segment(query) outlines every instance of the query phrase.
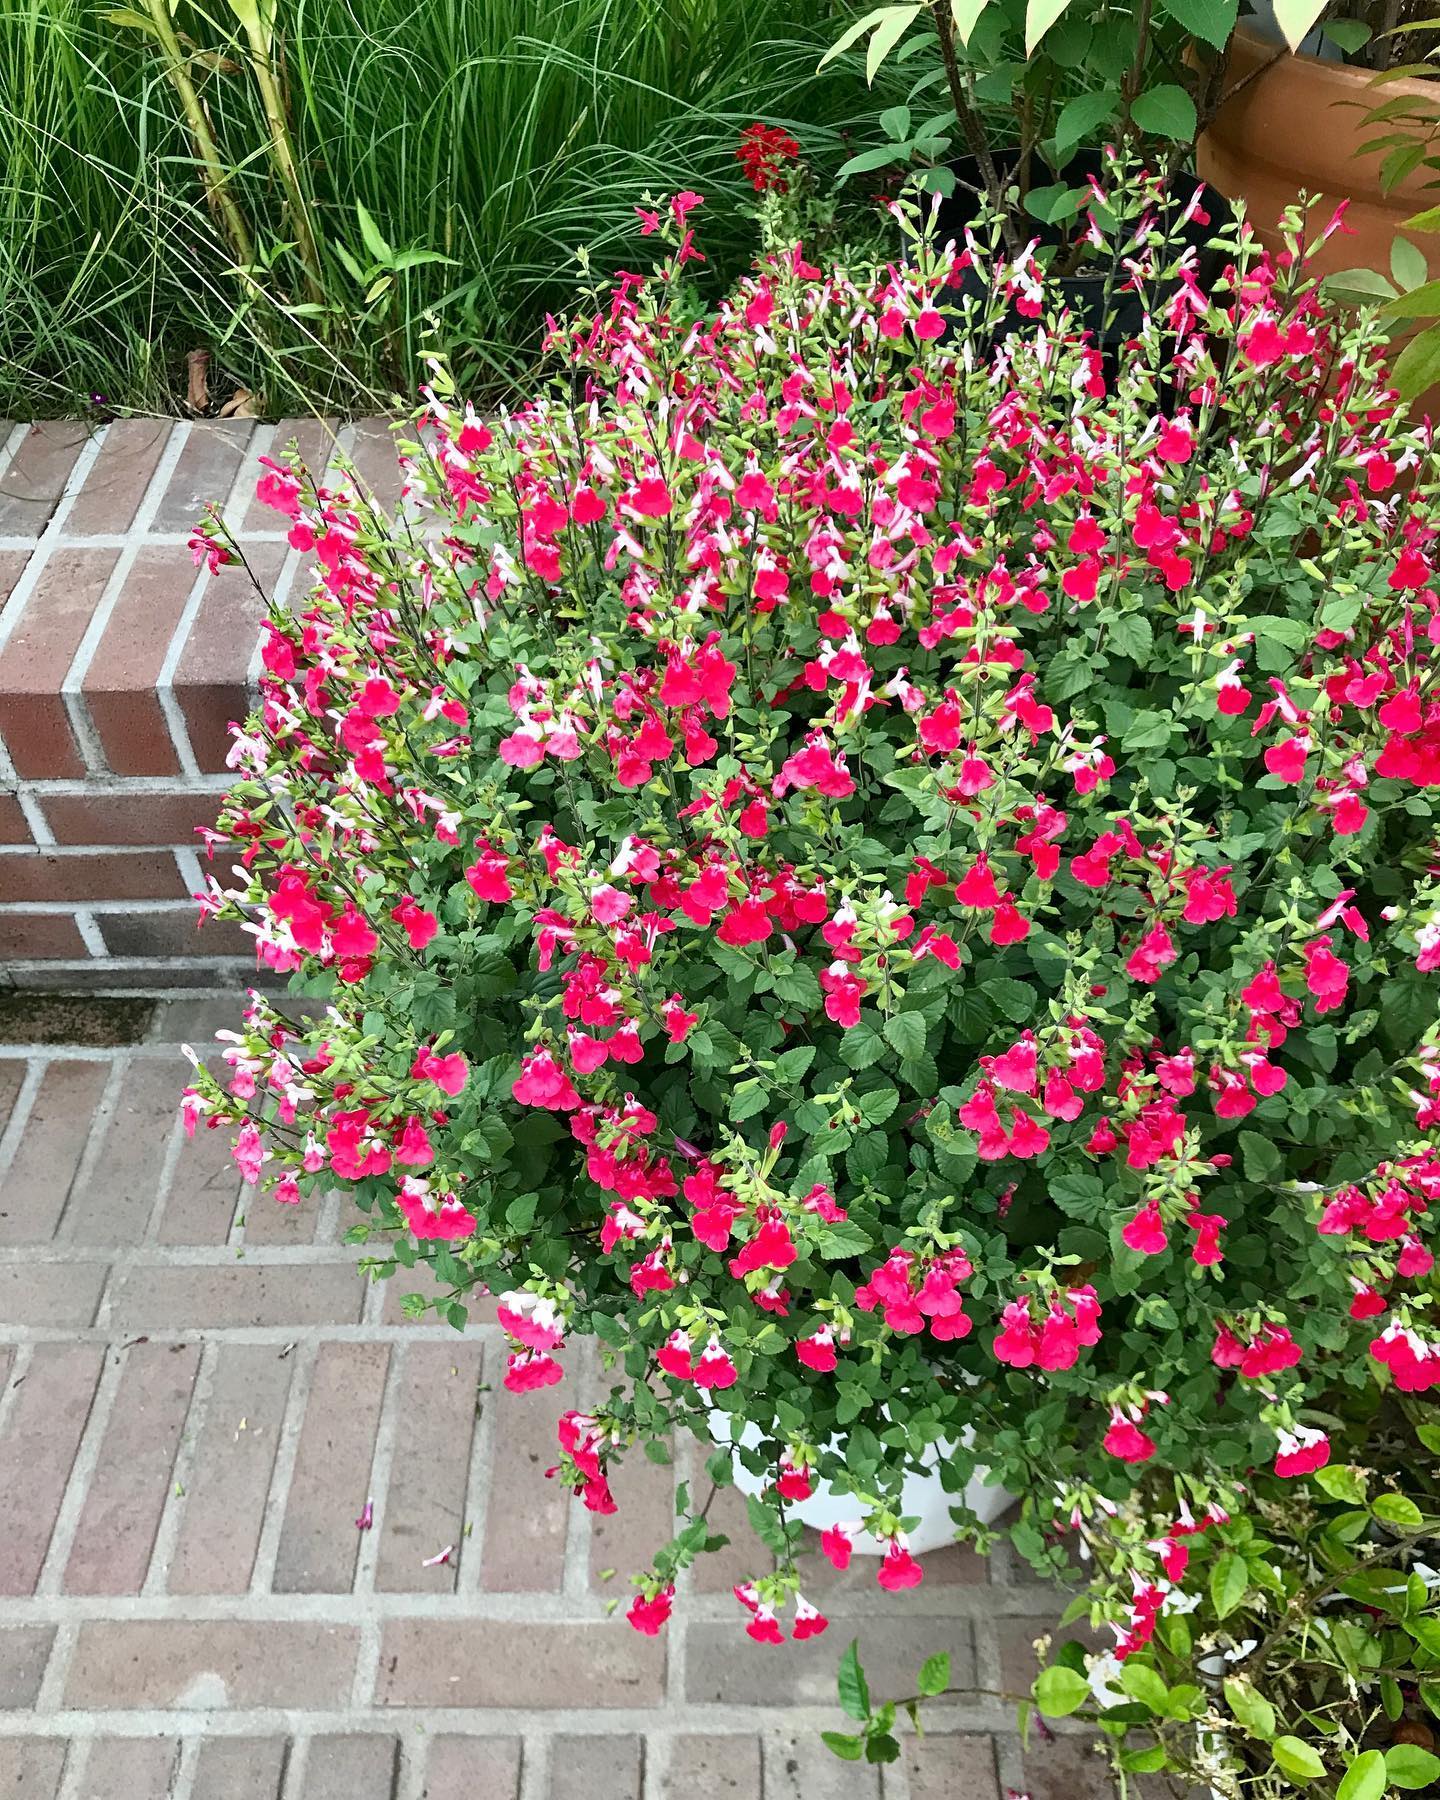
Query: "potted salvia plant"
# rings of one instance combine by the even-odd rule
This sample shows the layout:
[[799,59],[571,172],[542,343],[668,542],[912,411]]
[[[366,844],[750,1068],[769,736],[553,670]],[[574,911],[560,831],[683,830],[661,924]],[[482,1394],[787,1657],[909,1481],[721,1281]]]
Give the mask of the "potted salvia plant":
[[[260,709],[238,732],[203,910],[244,922],[263,967],[324,1004],[295,1017],[259,992],[184,1100],[191,1127],[230,1133],[241,1171],[282,1205],[317,1183],[351,1192],[369,1269],[393,1275],[427,1264],[455,1327],[487,1291],[509,1348],[507,1388],[556,1390],[556,1479],[605,1512],[617,1459],[697,1432],[711,1483],[748,1475],[768,1553],[736,1591],[754,1640],[813,1636],[826,1622],[804,1594],[806,1556],[847,1562],[863,1529],[887,1589],[921,1582],[907,1479],[938,1481],[954,1526],[984,1540],[979,1482],[1023,1495],[1018,1543],[1041,1558],[1055,1522],[1123,1502],[1151,1464],[1186,1478],[1203,1510],[1208,1472],[1324,1464],[1323,1394],[1380,1339],[1414,1386],[1440,1377],[1424,1246],[1431,1165],[1408,1148],[1428,1117],[1440,934],[1432,794],[1440,774],[1434,461],[1395,409],[1373,319],[1330,312],[1296,256],[1279,264],[1232,238],[1207,288],[1193,246],[1159,226],[1158,185],[1122,156],[1101,166],[1086,227],[1114,244],[1115,306],[1144,301],[1113,371],[1031,258],[1008,256],[997,215],[948,242],[900,204],[901,253],[839,267],[785,244],[707,314],[689,297],[699,196],[683,192],[641,220],[670,250],[656,277],[624,276],[551,331],[556,381],[487,423],[435,379],[396,516],[279,463],[259,483],[316,569],[309,596],[266,616]],[[688,1484],[676,1535],[635,1578],[630,1623],[659,1631],[683,1567],[715,1541],[703,1488]],[[607,1379],[587,1404],[574,1396],[569,1344],[595,1336]],[[845,1507],[816,1544],[795,1515],[821,1484]],[[240,552],[212,525],[195,546],[217,562]]]

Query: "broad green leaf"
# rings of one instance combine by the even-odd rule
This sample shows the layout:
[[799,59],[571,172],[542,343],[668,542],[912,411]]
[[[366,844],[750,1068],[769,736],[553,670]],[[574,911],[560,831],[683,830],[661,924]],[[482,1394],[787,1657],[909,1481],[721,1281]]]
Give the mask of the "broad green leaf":
[[1402,228],[1423,233],[1440,232],[1440,206],[1435,206],[1424,210],[1403,221]]
[[1114,88],[1105,88],[1096,92],[1081,94],[1070,99],[1061,110],[1055,126],[1055,148],[1057,160],[1063,163],[1074,149],[1085,143],[1098,128],[1113,116],[1119,102],[1119,94]]
[[1194,102],[1185,89],[1175,84],[1166,84],[1141,93],[1132,106],[1131,115],[1135,124],[1145,131],[1181,143],[1191,142],[1196,135],[1197,117]]
[[1141,665],[1149,656],[1153,648],[1153,631],[1149,622],[1141,612],[1123,613],[1110,620],[1108,641],[1120,654]]
[[1401,1527],[1410,1528],[1420,1525],[1422,1521],[1421,1511],[1412,1500],[1402,1494],[1387,1493],[1377,1496],[1370,1509],[1375,1517],[1387,1523]]
[[1382,1800],[1387,1785],[1386,1758],[1380,1750],[1367,1750],[1349,1763],[1336,1792],[1336,1800]]
[[1225,1677],[1223,1684],[1225,1697],[1236,1720],[1251,1735],[1267,1740],[1275,1736],[1276,1719],[1273,1705],[1253,1688],[1248,1681],[1240,1677]]
[[878,1125],[884,1122],[895,1110],[899,1102],[898,1090],[892,1086],[886,1085],[859,1096],[858,1105],[860,1112],[871,1125]]
[[1417,289],[1426,283],[1428,278],[1428,265],[1424,253],[1402,236],[1396,235],[1392,242],[1390,258],[1391,273],[1397,286],[1407,292]]
[[1396,293],[1395,285],[1379,271],[1358,267],[1339,270],[1325,277],[1322,286],[1326,296],[1348,300],[1392,300]]
[[1403,398],[1412,399],[1440,381],[1440,326],[1431,325],[1407,344],[1392,367],[1392,380]]
[[1226,47],[1235,26],[1239,0],[1162,0],[1163,8],[1193,35],[1222,50]]
[[1430,1654],[1440,1656],[1440,1618],[1430,1617],[1411,1618],[1403,1621],[1405,1630]]
[[1432,280],[1388,300],[1382,308],[1382,314],[1387,318],[1419,318],[1440,316],[1440,280]]
[[1255,1182],[1265,1182],[1271,1180],[1280,1172],[1283,1162],[1281,1151],[1272,1139],[1251,1131],[1243,1131],[1238,1135],[1243,1159],[1245,1179]]
[[923,1016],[916,1012],[901,1012],[890,1015],[884,1022],[884,1036],[902,1058],[912,1060],[923,1054],[926,1046],[927,1030]]
[[847,1761],[860,1761],[864,1752],[864,1742],[861,1737],[826,1730],[821,1733],[822,1742],[838,1757]]
[[961,43],[968,46],[971,34],[988,0],[950,0],[951,11],[956,33]]
[[1363,1472],[1358,1469],[1344,1465],[1331,1465],[1315,1471],[1313,1480],[1329,1497],[1355,1505],[1363,1505],[1366,1498],[1366,1480]]
[[1293,1735],[1284,1735],[1275,1740],[1272,1751],[1276,1767],[1293,1781],[1307,1781],[1321,1778],[1325,1771],[1323,1760],[1313,1747]]
[[872,85],[881,66],[923,8],[919,5],[888,7],[871,37],[866,60],[867,82]]
[[1027,0],[1025,26],[1025,49],[1027,59],[1033,56],[1036,47],[1049,29],[1067,10],[1071,0]]
[[940,1651],[928,1657],[922,1666],[917,1681],[917,1691],[924,1696],[933,1697],[942,1693],[949,1686],[951,1674],[951,1659],[948,1652]]
[[1372,35],[1370,26],[1362,21],[1353,19],[1339,19],[1325,22],[1321,28],[1322,37],[1331,42],[1347,54],[1353,54],[1365,45]]
[[1392,1747],[1385,1752],[1385,1768],[1387,1778],[1392,1785],[1408,1791],[1427,1788],[1440,1779],[1440,1757],[1419,1745],[1401,1744]]
[[1325,9],[1326,0],[1275,0],[1274,13],[1275,20],[1291,50],[1297,52],[1302,41],[1313,28]]
[[1428,1449],[1435,1453],[1440,1454],[1440,1426],[1426,1424],[1422,1424],[1416,1427],[1416,1434],[1420,1442]]
[[1131,1660],[1124,1663],[1121,1678],[1121,1685],[1127,1693],[1158,1715],[1164,1715],[1167,1709],[1169,1691],[1167,1685],[1154,1668]]
[[391,248],[381,233],[371,213],[357,199],[356,212],[365,249],[376,263],[388,263],[392,254]]
[[873,10],[851,25],[831,46],[820,61],[818,68],[823,68],[831,61],[846,51],[863,36],[877,27],[880,21],[897,8],[883,7]]
[[1040,1711],[1049,1717],[1064,1717],[1070,1715],[1089,1697],[1090,1691],[1086,1678],[1076,1670],[1057,1664],[1043,1670],[1034,1684],[1034,1699]]
[[1210,1597],[1218,1619],[1224,1619],[1241,1603],[1249,1583],[1248,1570],[1243,1558],[1234,1552],[1227,1551],[1220,1555],[1212,1567],[1209,1584]]
[[853,1640],[840,1659],[837,1674],[839,1701],[843,1711],[858,1722],[868,1719],[870,1712],[870,1699],[868,1685],[859,1657],[858,1640]]
[[900,104],[882,111],[879,116],[879,123],[887,138],[898,144],[909,137],[911,123],[911,112],[908,105]]

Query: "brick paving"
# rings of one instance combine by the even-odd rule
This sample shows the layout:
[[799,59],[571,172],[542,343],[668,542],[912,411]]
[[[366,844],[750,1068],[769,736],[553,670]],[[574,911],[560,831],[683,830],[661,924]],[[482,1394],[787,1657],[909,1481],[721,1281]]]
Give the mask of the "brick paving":
[[[859,1634],[876,1692],[905,1692],[920,1658],[943,1647],[977,1689],[1017,1688],[1029,1680],[1029,1644],[1057,1615],[1054,1592],[958,1548],[928,1559],[927,1584],[909,1597],[883,1596],[858,1558],[845,1578],[820,1561],[812,1585],[834,1622],[826,1640],[777,1650],[749,1644],[727,1585],[754,1567],[733,1493],[713,1513],[737,1541],[695,1570],[665,1636],[642,1639],[611,1613],[672,1514],[673,1483],[694,1468],[688,1446],[667,1469],[637,1460],[620,1473],[618,1517],[595,1521],[542,1478],[553,1449],[554,1395],[510,1397],[491,1385],[502,1356],[495,1326],[406,1321],[403,1280],[370,1287],[357,1272],[340,1199],[284,1210],[246,1193],[213,1138],[188,1146],[173,1117],[182,1039],[206,1044],[234,1003],[184,997],[158,1006],[144,1041],[124,1048],[0,1045],[0,1409],[0,1800],[762,1800],[1000,1800],[1010,1787],[1040,1800],[1096,1800],[1111,1793],[1097,1760],[1074,1735],[1021,1751],[1009,1706],[981,1695],[934,1711],[931,1732],[885,1771],[839,1763],[819,1744],[818,1730],[842,1724],[832,1701],[834,1657]],[[374,1528],[354,1524],[373,1497]],[[423,1566],[449,1543],[449,1564]]]

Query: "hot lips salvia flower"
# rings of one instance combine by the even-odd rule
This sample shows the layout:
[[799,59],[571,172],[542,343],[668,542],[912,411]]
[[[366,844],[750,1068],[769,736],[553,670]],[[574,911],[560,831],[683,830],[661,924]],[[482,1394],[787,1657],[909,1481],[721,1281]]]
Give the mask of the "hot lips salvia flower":
[[[1429,444],[1395,414],[1370,325],[1326,313],[1297,258],[1271,263],[1232,243],[1208,291],[1147,189],[1117,174],[1087,221],[1139,315],[1121,355],[1105,356],[1050,299],[1036,266],[910,234],[908,257],[858,275],[811,265],[797,247],[764,263],[712,317],[690,317],[674,274],[693,254],[693,194],[656,221],[680,247],[655,280],[627,276],[551,339],[568,366],[558,386],[487,425],[437,385],[406,465],[406,517],[395,523],[343,490],[265,478],[317,572],[308,600],[267,619],[261,709],[237,735],[204,910],[243,921],[265,969],[295,976],[329,1008],[297,1024],[259,997],[185,1100],[190,1124],[232,1129],[247,1180],[351,1188],[386,1269],[429,1262],[460,1325],[469,1291],[496,1293],[512,1390],[556,1386],[558,1480],[607,1513],[615,1459],[682,1426],[759,1434],[736,1454],[761,1482],[774,1570],[736,1590],[759,1641],[824,1629],[801,1590],[793,1509],[823,1480],[852,1497],[854,1525],[825,1535],[842,1566],[861,1526],[887,1542],[882,1585],[918,1583],[899,1488],[936,1448],[953,1497],[985,1466],[1028,1495],[1020,1535],[1118,1497],[1154,1468],[1314,1470],[1326,1454],[1310,1400],[1338,1380],[1424,1388],[1440,1377],[1440,1328],[1429,1309],[1440,887],[1430,799],[1440,775],[1439,604]],[[638,1580],[631,1623],[661,1630],[680,1569],[711,1541],[702,1494],[686,1484],[681,1531]],[[1148,1639],[1172,1576],[1140,1584],[1118,1653]],[[569,1344],[596,1335],[610,1380],[579,1394]]]

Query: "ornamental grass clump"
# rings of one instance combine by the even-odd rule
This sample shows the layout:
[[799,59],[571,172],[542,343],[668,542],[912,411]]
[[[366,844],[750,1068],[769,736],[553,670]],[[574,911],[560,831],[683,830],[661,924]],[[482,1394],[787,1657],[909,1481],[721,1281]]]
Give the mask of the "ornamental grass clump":
[[[1049,1524],[1122,1499],[1145,1464],[1172,1469],[1202,1511],[1210,1469],[1312,1470],[1328,1455],[1314,1396],[1374,1378],[1419,1390],[1440,1378],[1426,1210],[1440,1172],[1425,1135],[1440,1101],[1433,970],[1440,965],[1440,875],[1430,797],[1440,776],[1434,457],[1394,406],[1373,321],[1327,310],[1296,254],[1271,262],[1233,232],[1208,293],[1146,180],[1115,166],[1083,219],[1108,302],[1145,305],[1124,344],[1097,347],[1055,300],[1035,259],[1002,260],[993,224],[939,245],[902,208],[893,263],[815,267],[796,244],[766,257],[712,317],[688,300],[698,197],[683,193],[644,222],[671,242],[658,276],[627,276],[550,336],[562,373],[527,405],[485,423],[436,382],[395,517],[278,464],[259,483],[317,569],[310,596],[266,619],[261,710],[236,734],[205,911],[244,922],[263,964],[329,1005],[297,1021],[261,996],[185,1101],[190,1124],[234,1131],[239,1167],[283,1204],[313,1185],[351,1190],[375,1270],[431,1265],[453,1324],[488,1290],[510,1347],[507,1388],[556,1387],[557,1478],[604,1512],[616,1459],[685,1427],[720,1443],[709,1474],[728,1481],[734,1456],[767,1487],[753,1512],[771,1553],[737,1592],[761,1641],[824,1629],[802,1592],[795,1505],[825,1481],[854,1511],[822,1544],[843,1566],[861,1525],[884,1541],[883,1586],[919,1583],[898,1494],[928,1459],[955,1500],[980,1470],[1024,1495],[1019,1542],[1039,1555]],[[637,1578],[631,1623],[660,1628],[680,1569],[715,1539],[701,1493],[684,1487],[678,1535]],[[581,1396],[567,1346],[596,1336],[607,1380]]]

